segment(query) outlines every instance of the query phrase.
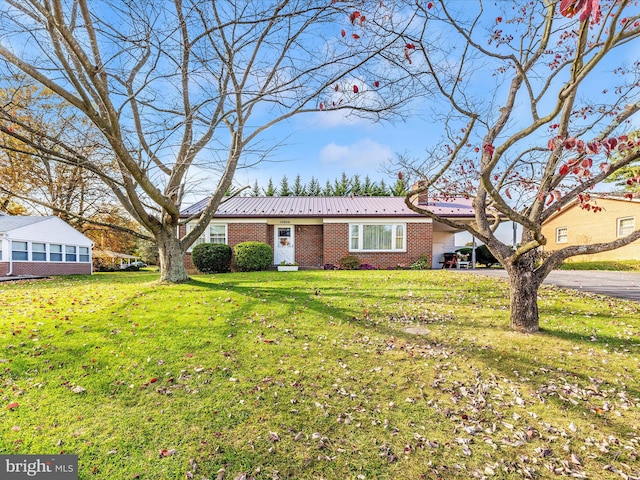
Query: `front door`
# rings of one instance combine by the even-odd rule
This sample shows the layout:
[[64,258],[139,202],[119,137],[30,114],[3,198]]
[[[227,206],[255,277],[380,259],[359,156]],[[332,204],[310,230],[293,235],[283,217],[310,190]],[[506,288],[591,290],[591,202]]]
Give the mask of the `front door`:
[[293,226],[275,226],[274,257],[274,263],[277,265],[283,262],[288,263],[295,263],[294,232]]

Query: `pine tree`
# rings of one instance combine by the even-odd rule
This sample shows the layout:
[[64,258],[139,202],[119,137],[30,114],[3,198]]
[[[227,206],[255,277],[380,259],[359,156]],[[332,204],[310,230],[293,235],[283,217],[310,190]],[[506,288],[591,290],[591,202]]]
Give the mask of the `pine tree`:
[[276,192],[274,187],[273,184],[272,178],[270,176],[267,188],[264,192],[265,196],[266,196],[270,197],[275,196]]
[[324,188],[322,192],[322,195],[325,196],[332,196],[333,194],[333,188],[329,180],[327,180]]
[[257,180],[255,180],[250,196],[256,197],[260,196],[260,189]]
[[333,195],[338,196],[347,196],[350,192],[350,181],[345,172],[343,171],[340,179],[334,179]]
[[360,178],[358,174],[355,174],[352,179],[351,182],[351,194],[359,196],[363,194],[363,187],[361,183]]
[[392,188],[391,186],[388,193],[392,196],[404,196],[408,193],[407,190],[407,186],[405,181],[399,178],[398,178],[396,182]]
[[293,195],[298,196],[303,196],[307,195],[305,186],[303,185],[299,174],[295,177],[293,189]]
[[282,196],[290,196],[292,193],[288,183],[288,179],[286,175],[284,175],[280,183],[279,195]]
[[373,183],[368,175],[366,175],[365,178],[364,183],[362,187],[362,191],[363,195],[370,196],[374,196],[376,191],[376,186],[374,181]]
[[308,196],[321,196],[322,194],[322,190],[320,185],[318,181],[315,177],[312,176],[308,186],[306,190]]

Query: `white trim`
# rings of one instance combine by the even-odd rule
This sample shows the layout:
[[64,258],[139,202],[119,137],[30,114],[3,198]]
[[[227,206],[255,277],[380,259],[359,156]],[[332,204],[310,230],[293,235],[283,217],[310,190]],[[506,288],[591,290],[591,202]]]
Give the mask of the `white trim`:
[[[563,244],[568,243],[568,228],[567,226],[563,226],[561,227],[557,227],[556,230],[555,241],[556,239],[556,244]],[[560,239],[560,235],[559,235],[561,230],[565,230],[564,239]]]
[[409,224],[424,223],[426,224],[433,223],[433,220],[427,217],[414,218],[400,217],[364,217],[360,218],[323,218],[323,224],[350,224],[355,223],[386,224],[397,223]]
[[[407,222],[388,222],[379,220],[374,222],[353,222],[349,223],[348,238],[348,252],[369,253],[394,253],[392,252],[405,253],[407,250]],[[392,228],[391,236],[392,248],[388,249],[364,249],[363,247],[364,235],[363,226],[391,226]],[[352,226],[358,226],[358,236],[356,237],[358,241],[358,248],[352,248]],[[397,231],[398,227],[402,227],[402,248],[396,248]]]

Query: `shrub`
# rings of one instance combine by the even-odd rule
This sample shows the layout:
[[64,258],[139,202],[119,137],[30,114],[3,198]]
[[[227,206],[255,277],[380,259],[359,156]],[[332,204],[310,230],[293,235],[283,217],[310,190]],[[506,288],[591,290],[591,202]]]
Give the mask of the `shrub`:
[[220,244],[204,243],[195,246],[192,251],[192,260],[195,267],[202,273],[225,273],[230,271],[232,252],[231,247],[225,244]]
[[238,243],[234,248],[236,270],[245,272],[266,270],[272,265],[273,257],[273,251],[271,247],[264,243],[255,241]]
[[362,264],[360,264],[359,269],[362,270],[376,270],[379,269],[375,266],[370,264],[364,263]]
[[347,270],[355,270],[359,269],[361,263],[357,256],[351,255],[347,255],[339,259],[339,263],[340,269]]
[[476,262],[490,267],[499,263],[498,261],[485,245],[481,245],[476,248]]
[[431,261],[429,255],[425,254],[422,254],[417,260],[410,265],[410,269],[415,270],[422,270],[431,269]]

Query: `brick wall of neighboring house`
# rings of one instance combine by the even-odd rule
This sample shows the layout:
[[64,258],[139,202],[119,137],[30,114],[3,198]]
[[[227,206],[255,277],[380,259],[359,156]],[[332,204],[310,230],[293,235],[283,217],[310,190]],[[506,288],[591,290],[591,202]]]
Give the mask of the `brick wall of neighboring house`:
[[[90,274],[91,274],[91,263],[60,263],[38,262],[13,262],[13,276],[30,275],[28,276],[55,275]],[[9,262],[0,262],[0,276],[6,276],[9,271]]]
[[348,252],[349,235],[349,224],[335,223],[337,224],[325,224],[324,229],[324,264],[338,264],[340,258],[350,253],[358,257],[362,263],[369,264],[381,269],[395,267],[399,264],[409,265],[418,259],[423,254],[432,255],[432,223],[407,223],[407,252]]
[[323,244],[323,225],[295,225],[295,259],[298,264],[302,266],[313,267],[322,267],[324,263]]

